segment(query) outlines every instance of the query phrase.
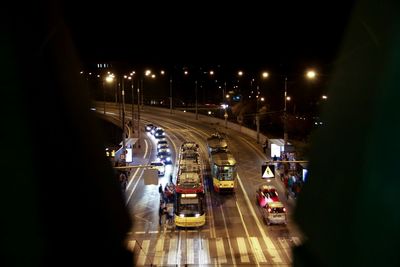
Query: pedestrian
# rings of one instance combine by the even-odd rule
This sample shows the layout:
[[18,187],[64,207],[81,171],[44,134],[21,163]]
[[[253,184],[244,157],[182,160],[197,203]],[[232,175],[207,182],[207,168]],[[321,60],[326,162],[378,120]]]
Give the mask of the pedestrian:
[[289,190],[286,186],[285,191],[286,199],[289,200]]
[[122,191],[125,191],[127,186],[127,176],[123,173],[121,173],[119,177],[119,179]]
[[265,141],[262,146],[263,148],[263,152],[266,153],[267,143],[266,141]]
[[165,204],[163,200],[160,200],[159,213],[159,225],[163,224],[162,223],[162,218],[165,212]]
[[163,190],[162,185],[161,183],[159,186],[158,192],[159,191],[160,194],[162,194]]

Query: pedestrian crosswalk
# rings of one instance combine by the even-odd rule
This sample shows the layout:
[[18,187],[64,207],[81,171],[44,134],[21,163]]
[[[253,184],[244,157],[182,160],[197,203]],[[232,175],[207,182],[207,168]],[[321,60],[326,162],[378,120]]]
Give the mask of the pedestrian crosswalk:
[[277,242],[273,243],[271,239],[266,240],[261,237],[233,237],[229,238],[223,237],[211,238],[199,237],[184,237],[181,235],[170,235],[165,235],[154,236],[148,239],[141,238],[131,239],[128,243],[128,249],[132,251],[134,255],[134,262],[135,266],[179,266],[187,264],[189,266],[290,266],[292,262],[291,247],[295,245],[299,245],[300,241],[299,237],[285,237],[277,238]]

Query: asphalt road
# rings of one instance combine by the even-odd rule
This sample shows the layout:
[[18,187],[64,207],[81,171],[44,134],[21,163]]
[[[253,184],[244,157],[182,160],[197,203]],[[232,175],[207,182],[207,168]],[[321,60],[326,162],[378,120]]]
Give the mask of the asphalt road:
[[[266,179],[261,179],[261,164],[268,159],[263,153],[261,145],[246,136],[218,125],[212,125],[201,121],[201,117],[196,122],[194,113],[191,117],[171,114],[167,111],[161,112],[146,106],[141,114],[141,148],[134,150],[136,164],[146,164],[155,159],[156,150],[154,137],[150,134],[143,131],[144,124],[150,122],[164,128],[172,151],[173,164],[168,167],[164,176],[159,178],[159,182],[164,186],[169,180],[169,174],[175,172],[176,152],[183,141],[196,141],[200,146],[201,154],[205,168],[205,173],[209,173],[209,165],[205,139],[217,130],[226,134],[228,145],[237,161],[238,171],[236,193],[231,195],[219,195],[213,191],[211,180],[206,179],[206,225],[198,229],[180,229],[170,228],[165,225],[159,226],[158,211],[159,200],[158,185],[144,185],[142,177],[143,170],[137,169],[132,172],[126,193],[126,204],[132,216],[134,224],[127,238],[127,246],[135,252],[135,266],[148,266],[152,265],[163,266],[175,265],[204,266],[290,266],[292,262],[291,246],[301,243],[302,237],[291,217],[295,204],[293,199],[286,201],[284,195],[283,184],[277,179],[271,179],[270,183],[277,188],[281,199],[288,211],[289,219],[287,225],[267,225],[262,219],[260,210],[256,202],[255,193],[259,185],[266,183]],[[118,110],[108,107],[107,112],[118,114]],[[132,118],[129,112],[126,117]]]

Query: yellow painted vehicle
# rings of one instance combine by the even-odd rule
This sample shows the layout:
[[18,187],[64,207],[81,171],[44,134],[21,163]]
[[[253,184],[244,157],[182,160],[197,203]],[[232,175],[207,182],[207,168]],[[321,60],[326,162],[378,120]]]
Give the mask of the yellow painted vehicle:
[[176,196],[175,221],[175,225],[179,227],[200,227],[204,225],[206,220],[205,221],[204,198],[204,194],[202,193],[193,194],[177,193]]

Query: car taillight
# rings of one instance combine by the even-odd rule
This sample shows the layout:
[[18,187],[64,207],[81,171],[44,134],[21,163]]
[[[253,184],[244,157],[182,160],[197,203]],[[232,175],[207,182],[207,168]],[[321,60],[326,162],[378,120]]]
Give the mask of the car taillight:
[[268,208],[268,212],[271,212],[273,210],[270,208]]
[[283,211],[286,212],[286,208],[283,208]]

